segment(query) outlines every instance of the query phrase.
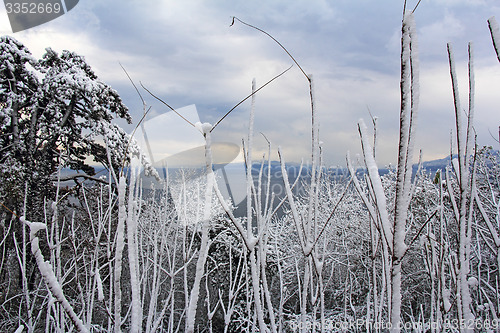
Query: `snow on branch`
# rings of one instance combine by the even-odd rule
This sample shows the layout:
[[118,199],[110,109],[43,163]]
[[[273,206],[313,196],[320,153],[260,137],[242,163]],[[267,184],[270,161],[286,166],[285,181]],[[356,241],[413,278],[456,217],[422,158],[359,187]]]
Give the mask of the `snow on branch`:
[[378,167],[372,153],[373,151],[369,142],[367,132],[366,134],[367,128],[363,120],[361,118],[358,123],[358,128],[361,140],[363,154],[367,169],[370,181],[371,181],[375,196],[375,206],[377,209],[380,217],[383,234],[389,247],[391,248],[393,243],[393,232],[389,218],[386,199],[380,176],[378,171]]
[[76,314],[64,294],[61,285],[57,279],[52,266],[49,261],[45,261],[43,256],[39,247],[39,239],[36,235],[37,232],[46,228],[46,224],[37,222],[30,222],[26,220],[24,216],[19,219],[30,228],[30,239],[32,252],[35,257],[38,268],[53,297],[59,302],[60,302],[64,310],[68,315],[73,323],[80,332],[89,332],[81,320]]
[[492,17],[488,19],[488,24],[490,31],[494,48],[497,55],[497,57],[500,63],[500,30],[499,25],[494,16],[492,16]]

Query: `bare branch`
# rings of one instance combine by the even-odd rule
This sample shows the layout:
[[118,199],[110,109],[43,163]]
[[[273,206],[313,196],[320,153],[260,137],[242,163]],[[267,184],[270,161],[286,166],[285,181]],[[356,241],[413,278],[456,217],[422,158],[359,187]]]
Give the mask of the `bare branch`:
[[412,14],[415,12],[419,5],[421,1],[421,0],[418,1],[418,2],[412,11]]
[[144,107],[146,106],[146,103],[139,91],[132,79],[126,70],[120,62],[119,63],[119,64],[127,76],[129,80],[135,89],[139,96],[142,102]]
[[259,31],[263,33],[269,37],[281,47],[287,54],[298,67],[307,79],[309,81],[311,81],[309,77],[296,60],[284,46],[275,38],[270,34],[263,30],[257,27],[247,23],[234,16],[232,18],[232,22],[231,26],[235,25],[234,24],[235,19],[236,20],[245,25]]
[[191,122],[188,120],[172,107],[160,98],[156,96],[141,83],[141,86],[153,97],[162,103],[184,120],[192,126],[195,127],[195,125]]
[[274,77],[262,86],[257,89],[254,91],[249,95],[238,103],[232,108],[221,118],[217,121],[210,131],[211,132],[215,129],[217,125],[223,121],[231,112],[248,99],[255,95],[255,94],[273,81],[283,75],[293,67],[293,65],[288,68],[276,76]]

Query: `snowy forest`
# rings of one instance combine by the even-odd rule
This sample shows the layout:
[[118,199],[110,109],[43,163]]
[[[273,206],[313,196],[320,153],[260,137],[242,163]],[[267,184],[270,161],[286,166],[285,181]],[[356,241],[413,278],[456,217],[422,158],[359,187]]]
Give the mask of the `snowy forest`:
[[[128,109],[114,89],[100,80],[81,55],[66,50],[59,54],[48,47],[42,58],[37,60],[21,42],[10,36],[0,37],[0,332],[429,332],[500,332],[500,158],[498,148],[477,146],[474,125],[474,44],[468,44],[468,83],[468,96],[460,96],[452,44],[447,45],[455,124],[450,145],[448,166],[432,172],[424,168],[414,139],[424,131],[418,123],[419,95],[418,43],[414,13],[407,11],[401,25],[400,127],[397,164],[384,173],[379,171],[386,166],[377,164],[377,117],[357,123],[362,154],[357,160],[346,151],[345,169],[333,171],[323,165],[321,133],[317,122],[313,75],[307,74],[287,49],[269,33],[233,17],[233,24],[246,24],[263,38],[272,38],[302,73],[310,94],[311,136],[310,165],[301,165],[298,175],[290,175],[284,152],[272,155],[269,141],[269,153],[258,160],[253,159],[254,120],[260,88],[254,84],[246,102],[251,104],[247,133],[241,133],[246,171],[246,196],[243,207],[237,207],[222,194],[217,182],[212,155],[212,134],[230,112],[216,123],[192,123],[204,140],[205,168],[194,184],[170,179],[159,174],[134,139],[114,122],[118,118],[133,122]],[[484,25],[490,29],[492,45],[500,61],[500,29],[493,16]],[[283,193],[278,195],[271,188],[272,166],[278,165]],[[158,178],[161,185],[149,190],[141,184],[146,176]],[[105,169],[96,174],[95,164]]]

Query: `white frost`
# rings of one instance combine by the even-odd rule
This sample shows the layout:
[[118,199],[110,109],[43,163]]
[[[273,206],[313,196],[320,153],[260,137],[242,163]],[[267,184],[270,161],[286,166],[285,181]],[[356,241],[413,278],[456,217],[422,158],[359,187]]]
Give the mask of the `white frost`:
[[88,332],[87,328],[85,327],[83,323],[74,311],[71,305],[66,298],[59,282],[49,261],[45,261],[39,247],[39,238],[35,236],[36,232],[45,228],[45,224],[41,223],[28,222],[23,216],[20,220],[30,227],[31,249],[40,272],[52,295],[62,306],[64,310],[80,332]]
[[488,19],[489,28],[490,30],[493,43],[497,56],[497,57],[500,62],[500,30],[499,25],[494,16]]
[[37,232],[43,229],[46,229],[46,224],[38,222],[31,222],[26,220],[24,216],[23,216],[20,218],[21,222],[25,223],[30,229],[30,239],[34,239]]
[[450,294],[451,296],[450,290],[446,289],[444,290],[443,291],[443,304],[445,312],[445,313],[449,312],[452,306],[452,304],[450,301]]
[[378,167],[372,153],[373,151],[367,137],[367,128],[363,120],[359,119],[358,128],[360,133],[364,157],[369,176],[372,183],[375,194],[376,205],[380,216],[384,236],[389,247],[391,247],[393,243],[393,232],[389,218],[386,199],[384,191],[378,170]]
[[103,301],[104,300],[104,296],[102,280],[99,271],[99,269],[96,269],[96,280],[98,292],[98,299],[99,301]]
[[479,284],[479,283],[476,277],[471,276],[471,277],[468,278],[468,282],[469,286],[474,287],[478,286]]
[[201,133],[205,135],[211,131],[213,127],[210,123],[206,123],[196,122],[194,125],[196,129],[198,129]]

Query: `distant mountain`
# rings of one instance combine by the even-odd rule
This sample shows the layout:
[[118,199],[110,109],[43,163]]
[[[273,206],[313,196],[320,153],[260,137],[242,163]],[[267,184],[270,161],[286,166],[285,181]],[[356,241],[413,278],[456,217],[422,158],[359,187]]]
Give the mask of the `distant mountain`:
[[[422,163],[422,168],[426,170],[434,172],[440,169],[443,170],[451,163],[451,159],[449,155],[444,158],[423,162]],[[500,151],[491,149],[489,153],[498,156],[500,156]],[[414,164],[412,169],[416,170],[418,166],[418,164]],[[454,154],[452,158],[457,158],[458,154]]]
[[[303,164],[301,169],[301,163],[290,162],[286,164],[286,168],[290,182],[292,182],[300,175],[304,180],[310,175],[311,165],[309,164]],[[440,169],[443,170],[451,163],[450,155],[443,158],[422,162],[422,168],[427,171],[433,173]],[[270,161],[271,184],[282,183],[281,164],[279,161]],[[234,172],[244,173],[245,167],[243,162],[238,163],[220,164],[214,164],[214,171],[223,168],[229,173]],[[346,167],[337,166],[327,169],[330,174],[346,175],[348,172]],[[252,175],[257,178],[261,168],[261,161],[255,161],[252,165]],[[106,176],[107,172],[103,167],[96,166],[95,169],[97,176]],[[267,179],[267,176],[269,165],[267,161],[265,161],[263,167],[263,177]],[[62,174],[63,178],[76,173],[68,169],[63,169]],[[385,167],[379,169],[380,174],[384,175],[389,172],[389,168]],[[66,181],[63,186],[74,185],[74,182],[70,181]],[[418,167],[418,162],[412,166],[415,175],[415,173]],[[492,154],[500,155],[499,150],[491,150]],[[170,169],[173,171],[179,170],[177,168]],[[362,169],[357,171],[362,174],[363,170]],[[159,170],[162,175],[165,170]],[[457,155],[453,155],[453,159],[457,157]],[[80,180],[84,180],[83,176]],[[200,173],[203,170],[199,169]]]
[[[227,186],[227,193],[234,199],[238,198],[234,205],[238,208],[234,211],[235,216],[245,216],[246,212],[246,184],[245,167],[244,163],[232,163],[226,164],[213,165],[215,171],[220,170],[224,172],[218,175],[222,182],[219,185],[222,192]],[[269,182],[270,189],[276,196],[275,203],[285,196],[285,191],[280,161],[271,161],[270,165],[266,160],[263,166],[263,174],[262,185],[264,190]],[[299,176],[300,170],[300,180],[292,190],[295,195],[301,194],[305,194],[305,189],[304,185],[307,184],[310,178],[311,164],[306,164],[302,165],[302,170],[300,163],[286,163],[286,167],[289,183],[291,184],[295,182]],[[445,158],[422,162],[423,169],[433,174],[439,169],[444,170],[450,163],[450,155]],[[349,177],[349,173],[346,167],[339,166],[330,168],[326,171],[332,180],[346,181],[346,176]],[[252,163],[252,174],[255,181],[257,181],[261,167],[261,161]],[[96,177],[102,176],[107,177],[107,171],[101,167],[96,167]],[[76,173],[65,168],[62,173],[63,179]],[[204,172],[200,167],[195,173],[191,173],[189,177],[201,176]],[[75,185],[74,181],[66,181],[60,185],[66,187],[71,187]],[[389,172],[389,168],[379,168],[380,175],[385,175]],[[171,177],[180,169],[171,168],[169,172],[171,180],[176,177]],[[86,179],[87,184],[92,183],[92,180],[83,177],[78,179],[80,182]],[[361,168],[356,171],[360,177],[366,170]],[[413,177],[416,173],[418,164],[413,164]],[[167,170],[158,170],[163,176]],[[278,212],[278,217],[283,213],[282,208]],[[270,177],[268,180],[268,173],[270,173]],[[498,150],[493,152],[498,154]]]
[[[422,167],[427,169],[428,168],[434,168],[438,167],[441,168],[446,166],[450,163],[451,159],[450,156],[447,156],[447,157],[440,159],[433,160],[429,161],[426,161],[422,163]],[[457,155],[452,156],[455,158]],[[418,166],[418,164],[413,165],[416,166]]]

